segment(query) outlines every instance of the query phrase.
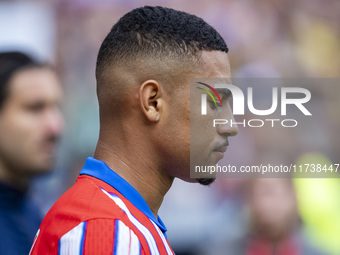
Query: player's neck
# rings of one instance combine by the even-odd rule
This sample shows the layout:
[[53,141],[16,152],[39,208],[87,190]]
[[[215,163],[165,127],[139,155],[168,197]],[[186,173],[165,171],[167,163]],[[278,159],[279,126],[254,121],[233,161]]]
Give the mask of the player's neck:
[[99,139],[94,156],[97,159],[103,161],[113,170],[137,190],[144,199],[150,208],[153,214],[157,217],[158,211],[162,203],[164,196],[171,186],[174,178],[167,176],[161,172],[157,163],[154,159],[154,154],[140,148],[136,150],[121,146],[116,143],[113,149],[111,143],[106,143]]

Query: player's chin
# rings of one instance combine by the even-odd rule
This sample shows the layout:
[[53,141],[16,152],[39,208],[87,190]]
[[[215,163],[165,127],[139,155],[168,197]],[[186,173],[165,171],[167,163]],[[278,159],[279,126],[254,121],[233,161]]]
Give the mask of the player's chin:
[[217,178],[197,178],[196,181],[200,184],[204,186],[208,186],[212,184],[215,180]]
[[215,180],[217,178],[211,177],[208,178],[202,177],[198,178],[180,178],[181,180],[191,183],[198,183],[202,185],[207,186],[211,185]]

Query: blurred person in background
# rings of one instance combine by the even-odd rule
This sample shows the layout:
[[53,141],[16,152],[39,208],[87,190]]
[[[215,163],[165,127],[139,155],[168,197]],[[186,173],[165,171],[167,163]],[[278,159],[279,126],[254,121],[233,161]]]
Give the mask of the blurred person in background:
[[298,211],[297,200],[293,183],[291,179],[285,178],[257,178],[253,179],[249,179],[248,183],[245,187],[245,206],[249,218],[248,225],[248,231],[246,231],[246,235],[239,240],[235,240],[226,244],[220,244],[215,254],[246,255],[320,255],[327,254],[320,251],[311,244],[304,236],[302,232],[302,225]]
[[9,254],[13,255],[28,254],[35,234],[41,222],[42,217],[38,208],[27,195],[30,185],[31,177],[48,173],[53,166],[55,159],[57,142],[63,128],[63,121],[60,109],[62,91],[61,86],[55,72],[48,65],[40,63],[20,52],[1,52],[0,57],[0,237],[0,254]]

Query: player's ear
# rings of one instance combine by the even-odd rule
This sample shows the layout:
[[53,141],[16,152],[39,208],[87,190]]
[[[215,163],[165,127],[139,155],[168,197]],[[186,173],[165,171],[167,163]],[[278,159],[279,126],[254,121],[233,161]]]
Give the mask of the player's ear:
[[140,106],[142,111],[148,120],[152,122],[157,122],[159,121],[163,102],[162,95],[159,83],[157,81],[153,80],[147,80],[140,86],[139,90],[139,94]]

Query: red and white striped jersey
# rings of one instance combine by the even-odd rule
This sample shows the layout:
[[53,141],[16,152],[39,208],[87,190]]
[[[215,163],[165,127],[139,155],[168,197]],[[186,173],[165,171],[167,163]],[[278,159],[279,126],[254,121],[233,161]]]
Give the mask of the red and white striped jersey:
[[113,254],[129,254],[133,255],[138,254],[174,254],[166,238],[166,229],[159,217],[155,217],[141,195],[128,183],[112,170],[103,162],[92,158],[88,158],[76,182],[52,207],[43,220],[34,240],[30,254],[34,255],[49,254],[61,255],[96,254],[100,255]]

